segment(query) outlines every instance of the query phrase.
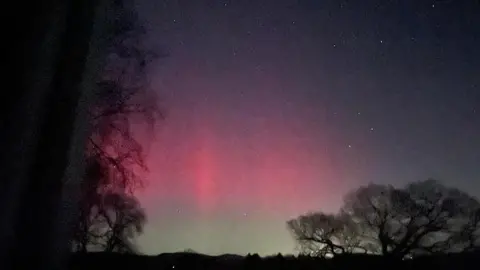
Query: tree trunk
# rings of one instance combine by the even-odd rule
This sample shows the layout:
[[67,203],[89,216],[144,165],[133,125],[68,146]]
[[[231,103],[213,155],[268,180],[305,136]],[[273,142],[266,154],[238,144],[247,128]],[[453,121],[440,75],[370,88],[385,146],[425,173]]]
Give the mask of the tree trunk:
[[[99,54],[98,47],[102,34],[99,25],[93,22],[106,13],[106,1],[84,0],[58,1],[42,1],[38,10],[31,6],[38,15],[23,29],[29,34],[22,39],[23,59],[19,60],[25,68],[16,70],[17,74],[21,79],[14,100],[7,100],[8,105],[1,117],[1,142],[5,145],[0,153],[2,186],[0,192],[2,219],[0,230],[0,248],[2,269],[19,269],[27,263],[37,269],[61,269],[68,247],[69,227],[75,214],[80,181],[83,175],[83,160],[85,141],[88,132],[87,109],[94,87],[93,80],[99,69]],[[98,5],[97,15],[95,9]]]
[[[9,96],[5,96],[2,100],[6,107],[2,106],[0,142],[3,144],[0,153],[1,192],[0,203],[2,218],[0,225],[0,242],[2,259],[6,259],[8,252],[15,240],[15,222],[20,214],[20,202],[24,199],[21,194],[28,184],[29,180],[28,172],[34,160],[34,152],[39,143],[37,135],[40,131],[41,117],[45,112],[46,96],[49,92],[49,88],[54,72],[54,63],[58,57],[56,53],[60,48],[59,42],[54,41],[64,31],[66,20],[66,14],[67,4],[47,2],[43,7],[37,6],[36,13],[26,14],[26,21],[22,28],[17,30],[22,33],[27,33],[16,38],[18,43],[12,45],[12,49],[18,57],[11,61],[13,79],[18,83]],[[22,24],[14,21],[14,25],[21,26]]]

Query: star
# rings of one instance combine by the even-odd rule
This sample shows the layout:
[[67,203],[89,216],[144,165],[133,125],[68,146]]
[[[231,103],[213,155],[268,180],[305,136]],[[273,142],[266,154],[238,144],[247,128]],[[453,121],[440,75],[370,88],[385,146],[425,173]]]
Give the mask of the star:
[[371,126],[370,131],[374,131],[374,128],[372,127]]
[[349,143],[348,148],[352,148],[352,144],[351,146]]

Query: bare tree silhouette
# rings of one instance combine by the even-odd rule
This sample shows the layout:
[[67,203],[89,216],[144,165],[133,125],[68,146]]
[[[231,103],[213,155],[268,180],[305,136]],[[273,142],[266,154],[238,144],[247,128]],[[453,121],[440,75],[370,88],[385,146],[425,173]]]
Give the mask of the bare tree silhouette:
[[478,249],[480,236],[480,203],[473,197],[464,192],[454,188],[447,187],[434,180],[429,180],[412,183],[401,189],[390,186],[372,184],[358,188],[346,195],[344,205],[338,215],[328,215],[321,213],[313,213],[288,221],[288,225],[299,245],[311,253],[320,256],[357,252],[366,252],[382,254],[394,258],[401,258],[425,254],[470,251]]
[[[133,253],[135,252],[135,248],[132,242],[131,242],[136,235],[142,232],[146,218],[145,213],[134,196],[126,197],[126,194],[118,194],[112,193],[104,196],[103,209],[100,210],[98,216],[100,219],[97,223],[97,229],[100,230],[104,229],[103,238],[104,243],[97,243],[103,246],[105,251],[112,252],[112,251]],[[103,224],[103,228],[98,225]]]
[[298,243],[301,254],[324,257],[329,257],[346,253],[361,252],[367,253],[368,251],[362,243],[359,231],[360,227],[353,223],[350,218],[343,213],[338,214],[310,213],[291,220],[287,222],[287,226],[292,233]]
[[106,64],[99,78],[96,104],[89,110],[92,123],[92,132],[87,143],[87,169],[83,183],[77,225],[74,232],[72,244],[75,251],[86,251],[90,249],[102,249],[108,251],[132,251],[131,243],[127,240],[133,236],[133,232],[140,232],[145,216],[134,196],[134,191],[144,185],[144,180],[139,174],[147,170],[144,148],[131,127],[132,123],[142,124],[150,135],[156,122],[162,117],[154,91],[149,86],[146,76],[148,64],[158,56],[143,43],[144,30],[132,7],[128,7],[126,1],[118,1],[116,13],[118,14],[114,23],[114,37],[111,41],[112,45],[108,51]]

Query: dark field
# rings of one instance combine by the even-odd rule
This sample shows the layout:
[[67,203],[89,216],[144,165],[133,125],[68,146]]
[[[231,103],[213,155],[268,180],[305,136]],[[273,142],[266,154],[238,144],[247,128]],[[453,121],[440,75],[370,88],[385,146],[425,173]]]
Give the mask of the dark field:
[[116,269],[114,270],[132,269],[244,269],[356,269],[426,269],[477,269],[480,258],[480,253],[470,253],[423,257],[410,260],[397,261],[385,259],[384,257],[363,255],[355,255],[343,256],[332,259],[324,259],[305,257],[285,257],[281,256],[261,257],[254,255],[250,255],[245,257],[234,255],[208,256],[208,255],[185,253],[171,253],[154,256],[126,255],[110,253],[101,253],[79,254],[74,255],[70,262],[70,269],[75,270]]

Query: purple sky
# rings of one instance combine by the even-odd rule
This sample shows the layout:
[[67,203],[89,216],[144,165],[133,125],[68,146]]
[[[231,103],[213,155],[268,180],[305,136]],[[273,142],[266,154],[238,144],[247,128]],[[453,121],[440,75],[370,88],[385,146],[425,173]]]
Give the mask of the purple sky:
[[139,240],[140,248],[148,254],[189,249],[207,253],[256,253],[293,252],[293,243],[285,225],[287,219],[310,210],[332,211],[339,208],[343,193],[369,181],[398,185],[433,177],[468,190],[475,195],[480,195],[480,52],[480,8],[477,1],[316,1],[312,0],[284,1],[233,1],[139,0],[138,10],[147,23],[149,42],[170,55],[154,64],[150,76],[153,87],[158,88],[167,116],[150,147],[148,187],[139,195],[149,217],[146,232]]

